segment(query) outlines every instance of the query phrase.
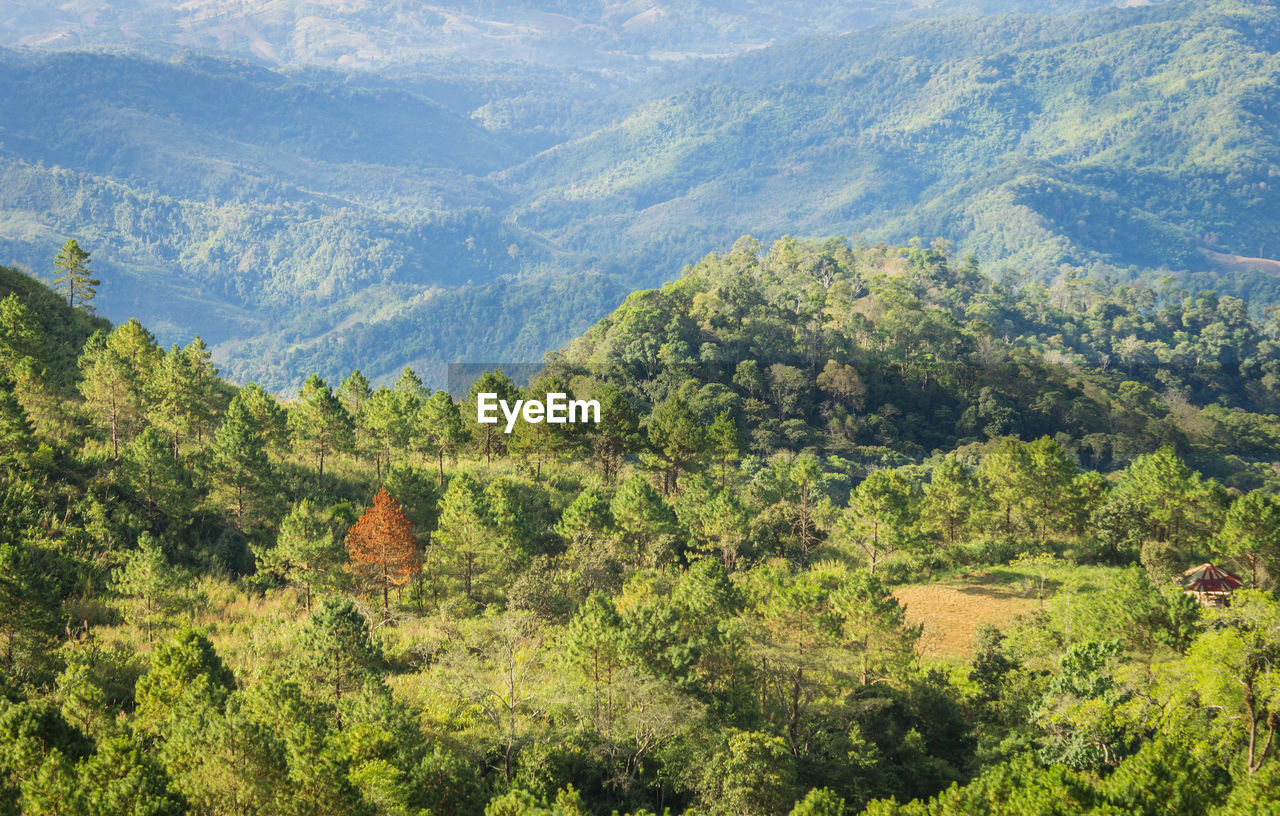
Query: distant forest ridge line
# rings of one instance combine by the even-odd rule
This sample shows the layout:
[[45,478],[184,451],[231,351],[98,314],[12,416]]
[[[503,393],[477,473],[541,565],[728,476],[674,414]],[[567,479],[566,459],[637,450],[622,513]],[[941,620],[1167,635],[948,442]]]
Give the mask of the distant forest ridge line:
[[[1222,261],[1220,255],[1265,256],[1280,221],[1272,174],[1280,162],[1280,14],[1274,4],[1219,1],[1102,9],[1068,18],[1028,14],[921,20],[843,36],[815,36],[724,59],[687,61],[637,72],[454,60],[383,72],[273,66],[184,51],[167,61],[105,52],[0,50],[0,189],[0,259],[44,275],[56,248],[73,236],[94,254],[104,314],[118,321],[137,315],[164,341],[204,333],[230,377],[292,392],[310,370],[337,378],[357,362],[389,379],[408,362],[433,372],[456,360],[536,360],[581,332],[636,290],[657,285],[739,236],[839,235],[898,244],[941,236],[991,270],[1012,269],[1047,282],[1071,269],[1128,281],[1173,275],[1186,290],[1210,289],[1246,298],[1257,311],[1280,300],[1280,282],[1268,264]],[[986,11],[1027,11],[1013,2],[984,5]],[[1053,6],[1071,12],[1096,3]]]
[[579,68],[620,70],[675,60],[730,55],[807,35],[840,33],[908,20],[1010,11],[1067,13],[1128,4],[1114,0],[1081,0],[974,2],[970,0],[909,0],[905,2],[851,0],[817,3],[812,0],[705,2],[666,0],[640,3],[569,0],[467,3],[448,0],[407,10],[400,4],[341,2],[299,5],[268,1],[227,3],[223,0],[199,0],[177,4],[147,0],[116,2],[105,8],[66,4],[42,8],[19,0],[2,0],[0,14],[6,24],[0,45],[45,48],[127,47],[164,55],[179,48],[224,53],[280,65],[314,65],[347,69],[390,68],[441,59],[510,60]]

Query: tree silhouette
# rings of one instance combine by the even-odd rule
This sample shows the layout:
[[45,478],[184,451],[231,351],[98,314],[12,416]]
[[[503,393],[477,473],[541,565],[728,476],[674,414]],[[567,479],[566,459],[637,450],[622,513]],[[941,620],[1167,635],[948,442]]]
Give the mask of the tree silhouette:
[[82,308],[92,314],[93,310],[87,303],[94,298],[96,288],[102,281],[92,278],[88,265],[90,253],[80,248],[76,239],[69,239],[62,247],[54,262],[56,276],[54,282],[56,287],[66,292],[69,307],[74,307],[76,299],[80,300]]
[[405,585],[420,564],[417,542],[412,530],[412,524],[400,508],[399,503],[382,488],[374,498],[373,504],[350,529],[345,539],[352,570],[382,589],[384,617],[389,612],[389,588]]

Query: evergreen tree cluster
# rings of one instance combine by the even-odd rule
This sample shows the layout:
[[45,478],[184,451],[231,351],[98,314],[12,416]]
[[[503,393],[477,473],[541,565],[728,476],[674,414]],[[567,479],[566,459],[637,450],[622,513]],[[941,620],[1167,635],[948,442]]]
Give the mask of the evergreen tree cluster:
[[[356,370],[335,386],[314,375],[289,399],[221,380],[200,340],[163,350],[136,320],[87,334],[69,371],[41,309],[72,325],[81,313],[16,293],[0,300],[0,796],[0,814],[684,814],[1241,813],[1277,807],[1275,729],[1280,716],[1280,501],[1275,497],[1277,341],[1233,298],[1065,277],[1051,285],[988,276],[941,245],[898,248],[783,239],[767,249],[745,238],[658,291],[637,293],[520,388],[500,371],[485,373],[461,400],[426,388],[412,369],[379,387]],[[973,591],[1015,596],[1025,614],[980,630],[966,653],[948,660],[929,653],[930,626],[903,593],[962,578]],[[475,420],[479,392],[514,401],[555,391],[602,402],[599,425],[518,424],[511,435]],[[1224,609],[1203,609],[1175,583],[1185,568],[1209,559],[1238,573],[1244,585]]]

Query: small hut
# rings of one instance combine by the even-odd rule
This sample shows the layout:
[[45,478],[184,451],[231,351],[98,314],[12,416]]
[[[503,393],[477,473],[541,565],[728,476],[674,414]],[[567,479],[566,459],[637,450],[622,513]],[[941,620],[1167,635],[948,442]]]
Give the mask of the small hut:
[[1182,584],[1185,592],[1195,598],[1204,607],[1224,607],[1228,605],[1233,592],[1242,586],[1242,580],[1232,573],[1205,562],[1185,571]]

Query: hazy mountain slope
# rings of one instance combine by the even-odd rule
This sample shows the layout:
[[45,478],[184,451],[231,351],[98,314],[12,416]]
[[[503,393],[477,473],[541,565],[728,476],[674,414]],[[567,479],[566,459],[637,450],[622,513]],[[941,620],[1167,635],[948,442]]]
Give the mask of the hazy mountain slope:
[[412,63],[433,57],[506,60],[611,68],[682,57],[736,53],[810,33],[847,31],[916,17],[1012,11],[1061,12],[1118,4],[1111,0],[1057,0],[1047,4],[1021,0],[839,0],[827,4],[806,0],[609,0],[515,0],[468,3],[446,0],[437,4],[343,0],[320,3],[298,3],[281,0],[199,0],[178,4],[153,0],[126,0],[105,6],[80,0],[44,6],[18,0],[1,0],[0,5],[0,44],[69,48],[126,46],[157,51],[177,47],[236,54],[278,63],[365,66]]
[[103,277],[100,308],[115,319],[139,314],[166,336],[190,333],[195,313],[214,342],[256,335],[282,318],[360,295],[366,307],[377,300],[368,287],[390,287],[401,298],[427,287],[483,282],[521,268],[508,249],[518,247],[527,266],[538,262],[540,244],[503,225],[491,210],[504,205],[502,194],[477,178],[521,154],[476,124],[413,92],[349,86],[337,75],[287,75],[241,64],[190,58],[168,63],[105,55],[59,54],[37,58],[0,54],[0,180],[6,197],[0,256],[43,273],[66,235],[84,238]]
[[567,340],[633,288],[652,285],[737,235],[865,233],[870,239],[948,238],[988,263],[1051,278],[1062,264],[1194,270],[1194,283],[1275,299],[1275,278],[1241,273],[1233,259],[1214,272],[1202,250],[1266,260],[1280,213],[1270,187],[1278,156],[1277,8],[1219,0],[1097,12],[1070,18],[1023,15],[915,22],[851,35],[814,37],[724,60],[689,61],[641,75],[454,61],[378,74],[310,68],[271,69],[223,58],[180,56],[168,62],[121,55],[0,53],[0,259],[43,273],[66,236],[81,238],[105,280],[98,302],[111,319],[140,316],[166,341],[200,329],[213,344],[227,373],[291,391],[311,369],[333,378],[370,359],[384,377],[408,361],[435,373],[449,360],[526,362]]
[[718,235],[739,230],[770,233],[850,231],[901,241],[916,234],[948,236],[983,257],[1049,269],[1060,263],[1190,267],[1202,265],[1198,244],[1265,258],[1280,210],[1267,185],[1280,150],[1275,112],[1280,104],[1277,9],[1269,3],[1243,7],[1221,3],[1171,5],[1067,19],[1010,17],[914,24],[883,37],[878,32],[772,50],[713,67],[700,82],[643,108],[619,123],[534,158],[508,175],[530,199],[520,223],[595,252],[613,251],[635,233],[696,228]]
[[[5,153],[149,187],[168,195],[271,198],[289,198],[316,188],[320,197],[350,198],[369,205],[405,198],[421,202],[431,193],[463,199],[480,195],[459,180],[510,165],[521,153],[474,122],[419,94],[395,88],[362,87],[333,72],[283,73],[232,61],[185,56],[167,63],[115,55],[64,53],[36,56],[0,51],[0,117]],[[400,180],[408,170],[414,180]]]

